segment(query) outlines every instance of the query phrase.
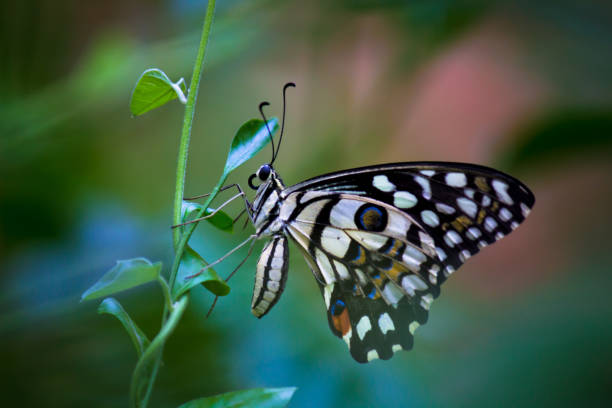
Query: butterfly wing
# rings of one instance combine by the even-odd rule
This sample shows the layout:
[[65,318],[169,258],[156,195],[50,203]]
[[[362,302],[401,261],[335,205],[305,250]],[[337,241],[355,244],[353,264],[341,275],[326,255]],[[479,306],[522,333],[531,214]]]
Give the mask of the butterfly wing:
[[361,363],[377,358],[389,359],[398,349],[411,349],[414,329],[427,321],[427,312],[433,299],[439,295],[439,287],[466,259],[510,232],[524,220],[535,201],[531,192],[519,181],[498,171],[480,166],[450,163],[406,163],[362,168],[318,177],[285,190],[281,216],[291,237],[299,244],[319,283],[328,309],[328,318],[332,332],[346,341],[354,358]]
[[[512,177],[496,170],[482,166],[458,163],[421,162],[417,163],[400,163],[366,167],[320,176],[298,184],[285,190],[283,196],[298,193],[347,194],[370,198],[395,207],[417,222],[432,239],[440,260],[445,266],[442,281],[470,257],[486,246],[502,238],[516,228],[529,213],[535,202],[534,196],[524,184]],[[411,241],[415,240],[415,236],[407,238]]]

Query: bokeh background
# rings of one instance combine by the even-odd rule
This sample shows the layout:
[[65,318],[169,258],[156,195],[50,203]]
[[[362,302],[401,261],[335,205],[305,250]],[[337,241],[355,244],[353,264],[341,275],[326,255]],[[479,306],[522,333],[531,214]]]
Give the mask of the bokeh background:
[[[318,288],[299,252],[293,246],[288,287],[279,304],[261,321],[249,313],[256,255],[232,278],[232,294],[220,300],[210,319],[204,317],[213,297],[195,289],[188,312],[168,344],[151,406],[176,406],[192,398],[251,387],[298,386],[291,407],[554,406],[610,406],[612,390],[612,9],[608,2],[443,0],[219,1],[198,101],[188,169],[187,196],[208,192],[219,177],[231,138],[243,121],[258,116],[257,105],[264,98],[272,103],[270,113],[280,114],[282,85],[289,80],[298,83],[289,93],[286,135],[276,165],[287,185],[332,170],[392,161],[439,160],[472,162],[497,167],[520,178],[536,193],[536,206],[524,226],[470,261],[447,283],[431,310],[429,323],[417,331],[414,351],[366,365],[355,364],[343,343],[330,334]],[[176,79],[190,77],[206,3],[194,0],[65,1],[33,0],[0,4],[0,388],[4,406],[125,406],[136,354],[117,320],[96,314],[97,301],[79,303],[80,295],[119,259],[143,256],[169,264],[172,258],[170,224],[178,139],[184,109],[176,102],[138,118],[130,118],[127,101],[141,71],[157,66]],[[158,330],[162,301],[158,287],[152,284],[116,296],[151,337]],[[201,224],[192,245],[211,261],[243,240],[252,228],[229,234]],[[271,156],[267,148],[230,178],[245,185],[248,175]],[[239,255],[216,268],[224,277],[240,259]]]

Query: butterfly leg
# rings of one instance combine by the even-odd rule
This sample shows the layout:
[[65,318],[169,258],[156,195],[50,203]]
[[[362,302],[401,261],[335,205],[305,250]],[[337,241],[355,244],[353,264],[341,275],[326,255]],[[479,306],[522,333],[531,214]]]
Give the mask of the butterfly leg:
[[[245,205],[246,210],[248,213],[250,220],[251,218],[252,210],[252,206],[246,197],[246,195],[242,189],[239,184],[236,183],[229,185],[220,188],[219,192],[227,190],[231,188],[236,188],[238,192],[243,197]],[[207,197],[211,194],[210,193],[204,194],[192,197],[186,197],[182,199],[186,201],[190,201],[206,197]],[[236,217],[235,222],[239,217]]]
[[[183,200],[187,201],[191,201],[196,200],[202,198],[208,197],[211,193],[207,193],[205,194],[204,194],[192,197],[184,197]],[[220,192],[236,187],[240,192],[242,191],[239,186],[239,185],[235,183],[233,184],[221,187],[218,192]]]
[[223,203],[219,207],[209,214],[205,216],[192,220],[179,224],[173,225],[172,228],[175,228],[189,224],[194,223],[210,218],[223,208],[239,197],[243,197],[245,204],[245,208],[233,221],[234,224],[238,218],[246,211],[248,211],[250,219],[250,204],[246,198],[245,194],[240,188],[237,184],[235,185],[238,189],[239,193],[235,195]]
[[[237,246],[215,261],[207,265],[203,268],[197,273],[193,275],[187,277],[187,279],[193,278],[202,274],[206,270],[215,265],[221,262],[251,241],[258,237],[256,234],[251,235],[244,241]],[[253,245],[252,244],[249,253],[249,256]],[[244,261],[239,265],[240,267]]]
[[[243,259],[234,269],[228,276],[225,280],[226,282],[238,271],[250,256],[252,253],[254,246],[255,241],[253,239],[250,246],[247,254]],[[206,315],[207,319],[209,317],[213,310],[217,302],[219,296],[215,296],[215,298],[209,310]]]

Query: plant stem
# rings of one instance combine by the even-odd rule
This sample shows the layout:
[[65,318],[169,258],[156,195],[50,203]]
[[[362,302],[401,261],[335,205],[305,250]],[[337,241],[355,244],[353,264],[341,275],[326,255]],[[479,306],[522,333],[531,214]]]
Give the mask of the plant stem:
[[159,275],[157,280],[160,285],[164,298],[165,304],[165,310],[167,310],[172,311],[174,306],[173,306],[170,288],[163,276]]
[[[144,352],[139,360],[133,373],[130,391],[130,398],[133,407],[146,407],[149,399],[151,387],[151,383],[142,381],[151,377],[147,375],[147,370],[151,370],[151,373],[157,372],[157,367],[159,363],[164,344],[177,325],[188,303],[188,296],[183,296],[178,301],[170,314],[166,322],[162,327],[160,331]],[[140,390],[144,386],[146,386],[146,390],[142,396]]]
[[[209,36],[211,29],[215,7],[216,0],[208,0],[208,4],[200,43],[193,71],[188,93],[180,141],[176,177],[176,184],[174,200],[173,225],[181,223],[181,209],[184,193],[185,179],[187,158],[195,107],[197,99],[198,90]],[[173,242],[176,251],[180,239],[181,229],[177,228],[173,232]],[[177,253],[179,259],[181,254]]]
[[[179,146],[177,165],[173,212],[173,225],[181,223],[181,210],[183,201],[188,150],[198,91],[205,56],[215,10],[216,0],[208,0],[207,8],[200,42],[189,88]],[[172,309],[168,305],[164,306],[162,321],[162,326],[158,334],[140,358],[133,373],[131,388],[131,406],[146,408],[161,362],[164,343],[180,319],[188,302],[188,295],[180,298]],[[173,245],[175,249],[175,257],[168,284],[170,289],[174,286],[177,273],[187,240],[194,230],[196,223],[187,228],[187,234],[181,234],[183,228],[176,228],[173,232]],[[203,213],[219,190],[220,185],[217,186],[202,209]],[[142,399],[138,392],[140,386],[147,386]],[[140,384],[140,379],[146,379],[146,384]]]

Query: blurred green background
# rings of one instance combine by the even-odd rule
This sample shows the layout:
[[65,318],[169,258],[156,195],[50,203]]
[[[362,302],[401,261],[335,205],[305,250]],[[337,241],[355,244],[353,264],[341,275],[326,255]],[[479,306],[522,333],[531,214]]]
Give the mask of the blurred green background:
[[[446,285],[431,310],[429,323],[417,331],[414,350],[366,365],[355,364],[343,343],[330,334],[319,290],[299,252],[293,246],[288,286],[278,305],[261,321],[250,315],[250,304],[256,255],[232,278],[232,294],[220,300],[210,319],[204,317],[213,297],[195,289],[188,312],[168,344],[151,406],[176,406],[192,398],[251,387],[298,386],[291,407],[556,406],[610,406],[612,391],[612,7],[609,2],[444,0],[246,1],[219,1],[198,101],[187,175],[187,196],[208,192],[219,176],[231,138],[243,121],[256,116],[259,101],[271,101],[270,113],[280,114],[282,84],[293,80],[298,87],[289,91],[287,129],[276,167],[288,185],[328,171],[383,162],[422,160],[464,161],[494,166],[519,177],[536,193],[536,206],[525,224],[513,234],[469,261]],[[170,225],[177,149],[183,110],[177,102],[135,119],[130,117],[127,101],[141,71],[158,66],[173,78],[190,77],[206,3],[194,0],[65,1],[32,0],[0,4],[0,388],[5,406],[125,406],[136,354],[116,319],[96,314],[97,301],[79,303],[80,294],[119,259],[143,256],[169,264],[172,259]],[[149,285],[117,297],[149,336],[158,331],[162,302],[158,287]],[[251,228],[230,235],[201,224],[192,245],[211,261],[243,240]],[[268,147],[230,178],[246,187],[247,175],[271,157]],[[241,258],[239,254],[216,268],[224,277]]]

